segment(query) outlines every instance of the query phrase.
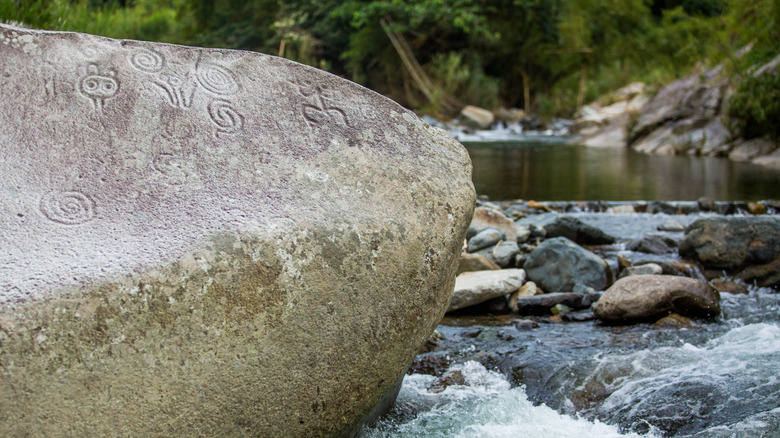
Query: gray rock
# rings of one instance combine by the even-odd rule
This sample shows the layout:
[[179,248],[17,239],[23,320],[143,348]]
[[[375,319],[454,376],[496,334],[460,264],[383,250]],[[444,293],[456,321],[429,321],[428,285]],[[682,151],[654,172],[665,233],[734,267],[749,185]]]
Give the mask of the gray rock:
[[573,309],[579,309],[591,307],[592,302],[598,299],[598,294],[593,295],[589,294],[569,293],[556,292],[532,296],[517,297],[515,305],[517,309],[516,312],[522,315],[543,315],[551,313],[551,309],[557,305],[564,305]]
[[637,275],[659,275],[663,274],[663,269],[660,265],[653,263],[648,263],[646,264],[629,267],[625,269],[620,273],[619,278],[623,278],[628,276]]
[[657,319],[670,313],[676,313],[684,316],[708,318],[716,317],[720,314],[719,295],[706,281],[683,277],[659,275],[638,275],[620,279],[608,289],[594,305],[593,310],[596,318],[609,323],[629,323]]
[[515,229],[517,237],[517,243],[525,243],[531,236],[531,230],[527,227],[522,225],[516,224]]
[[680,243],[679,250],[681,255],[699,262],[716,276],[718,271],[724,270],[735,275],[739,279],[750,282],[756,281],[759,286],[770,286],[780,284],[780,218],[771,216],[760,216],[758,217],[715,217],[699,219],[689,226],[684,237]]
[[449,312],[482,303],[490,299],[506,295],[511,294],[520,288],[525,281],[525,272],[521,269],[502,269],[504,270],[490,271],[467,272],[460,275],[456,278],[455,287],[451,302],[446,312]]
[[604,260],[573,242],[563,237],[544,240],[529,256],[524,266],[530,280],[535,281],[544,291],[574,291],[576,286],[583,286],[592,288],[596,290],[603,290],[609,285],[610,271],[609,267]]
[[463,239],[475,202],[468,155],[462,146],[395,103],[351,82],[300,64],[257,53],[116,40],[73,33],[31,31],[0,25],[0,345],[0,434],[4,436],[338,436],[351,434],[379,406],[391,402],[409,363],[437,325],[449,302]]
[[506,239],[505,234],[500,230],[496,228],[488,228],[481,231],[468,240],[467,252],[471,253],[494,246],[499,242]]
[[780,170],[780,148],[775,150],[775,151],[768,155],[758,157],[752,160],[752,163],[771,168]]
[[492,257],[496,264],[504,268],[508,267],[514,264],[515,256],[521,251],[517,243],[512,241],[505,241],[507,242],[502,242],[495,246],[492,252]]
[[626,245],[626,250],[654,254],[664,254],[673,252],[676,250],[677,244],[673,239],[663,236],[655,235],[647,235],[632,241]]
[[775,142],[765,138],[756,138],[742,143],[735,147],[729,154],[729,159],[736,161],[749,161],[762,156],[769,155],[779,147]]
[[485,270],[497,270],[502,268],[492,260],[480,254],[461,254],[457,273],[458,275],[464,272],[480,271]]
[[564,237],[576,243],[583,245],[589,245],[610,244],[615,242],[615,238],[605,233],[601,230],[585,223],[574,217],[562,215],[543,225],[546,232],[547,238],[556,237]]

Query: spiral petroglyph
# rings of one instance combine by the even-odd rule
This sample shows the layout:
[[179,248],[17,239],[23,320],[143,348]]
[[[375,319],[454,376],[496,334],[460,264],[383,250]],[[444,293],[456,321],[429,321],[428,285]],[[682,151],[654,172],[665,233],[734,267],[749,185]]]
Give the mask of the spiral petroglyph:
[[238,82],[232,72],[225,68],[214,64],[203,63],[197,65],[196,74],[199,83],[208,91],[219,95],[231,95],[237,93],[239,89]]
[[129,61],[132,67],[142,72],[151,74],[160,72],[163,68],[165,63],[163,57],[159,54],[153,51],[146,49],[137,49],[129,55]]
[[220,100],[214,100],[208,104],[208,112],[212,121],[217,127],[217,135],[222,134],[237,134],[243,127],[243,117],[228,101]]
[[95,214],[95,203],[88,195],[74,191],[66,191],[62,192],[56,192],[45,195],[41,200],[39,206],[40,210],[45,217],[53,222],[65,225],[76,225],[88,222],[94,218]]

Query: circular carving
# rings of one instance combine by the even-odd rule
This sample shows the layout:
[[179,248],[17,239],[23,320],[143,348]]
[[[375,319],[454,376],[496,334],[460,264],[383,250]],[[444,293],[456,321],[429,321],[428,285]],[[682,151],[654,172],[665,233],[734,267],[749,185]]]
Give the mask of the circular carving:
[[133,67],[145,73],[156,73],[161,71],[164,66],[164,58],[159,54],[147,49],[137,49],[130,57],[130,62]]
[[42,198],[40,204],[40,209],[45,217],[54,222],[66,225],[78,225],[89,221],[94,218],[95,213],[94,211],[95,203],[89,196],[79,192],[71,191],[51,193]]
[[207,90],[213,93],[221,95],[231,95],[236,93],[239,88],[238,82],[232,72],[225,68],[214,64],[200,64],[197,68],[197,77],[200,84]]
[[208,108],[209,115],[213,123],[217,125],[217,129],[219,133],[234,134],[241,130],[243,126],[243,116],[234,109],[229,102],[222,100],[215,100],[209,103]]

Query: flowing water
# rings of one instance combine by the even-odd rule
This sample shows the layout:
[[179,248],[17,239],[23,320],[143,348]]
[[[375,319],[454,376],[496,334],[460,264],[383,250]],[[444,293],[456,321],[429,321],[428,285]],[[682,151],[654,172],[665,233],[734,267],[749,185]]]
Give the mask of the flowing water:
[[[780,437],[780,296],[775,289],[750,287],[747,295],[721,294],[722,317],[713,322],[694,322],[689,326],[663,326],[648,324],[625,326],[604,326],[595,321],[563,322],[546,317],[532,317],[539,327],[531,329],[516,315],[446,316],[437,330],[444,336],[436,350],[418,355],[406,377],[394,409],[377,424],[363,431],[364,438],[415,437],[692,437]],[[492,199],[521,198],[543,200],[630,200],[695,199],[703,195],[720,200],[750,200],[778,198],[779,174],[725,161],[682,157],[633,156],[629,153],[536,143],[511,149],[506,144],[468,145],[475,165],[475,184],[479,194],[489,194]],[[675,216],[641,213],[628,216],[599,213],[575,213],[578,218],[625,241],[656,230],[656,226],[671,218],[687,225],[702,215]],[[607,259],[620,254],[633,261],[649,256],[628,251],[619,243],[596,251]],[[656,256],[668,261],[680,260],[675,254]]]

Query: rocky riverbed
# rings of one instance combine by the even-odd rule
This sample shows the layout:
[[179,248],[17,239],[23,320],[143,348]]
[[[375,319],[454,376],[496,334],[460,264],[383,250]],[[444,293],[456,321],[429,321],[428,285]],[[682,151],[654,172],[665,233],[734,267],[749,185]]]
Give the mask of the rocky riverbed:
[[480,200],[465,246],[452,306],[425,350],[418,355],[410,370],[393,413],[364,435],[374,437],[403,436],[585,436],[774,436],[780,426],[780,382],[776,379],[780,350],[780,295],[777,263],[780,259],[780,219],[777,201],[752,203],[700,201],[696,202],[580,203],[494,202]]

